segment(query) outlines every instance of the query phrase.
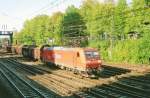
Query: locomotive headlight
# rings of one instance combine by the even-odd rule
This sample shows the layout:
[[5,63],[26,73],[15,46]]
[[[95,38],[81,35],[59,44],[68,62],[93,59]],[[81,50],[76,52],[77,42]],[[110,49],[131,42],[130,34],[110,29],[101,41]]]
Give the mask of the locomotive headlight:
[[101,63],[101,60],[98,60],[98,63]]
[[87,61],[87,63],[91,63],[91,61]]

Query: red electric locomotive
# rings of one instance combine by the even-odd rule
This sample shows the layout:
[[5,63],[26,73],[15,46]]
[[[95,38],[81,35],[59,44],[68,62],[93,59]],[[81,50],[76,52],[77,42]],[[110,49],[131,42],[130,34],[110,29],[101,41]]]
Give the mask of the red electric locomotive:
[[82,73],[87,75],[91,75],[91,74],[99,72],[101,68],[100,69],[102,62],[100,58],[99,54],[97,50],[93,48],[72,48],[56,47],[45,47],[43,50],[42,57],[42,61],[48,63],[52,63],[60,67],[60,68],[64,68],[74,71],[76,73]]

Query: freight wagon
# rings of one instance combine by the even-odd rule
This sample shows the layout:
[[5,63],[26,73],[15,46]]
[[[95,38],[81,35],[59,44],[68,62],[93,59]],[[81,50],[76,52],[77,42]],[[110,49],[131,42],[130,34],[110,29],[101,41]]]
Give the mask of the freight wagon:
[[23,57],[30,58],[30,59],[34,59],[34,49],[38,46],[34,45],[24,45],[22,48],[22,53]]
[[21,55],[22,55],[22,47],[25,45],[18,45],[15,47],[16,53],[16,54]]
[[12,51],[12,47],[13,46],[10,45],[6,46],[6,51],[9,53],[13,52]]
[[33,56],[34,58],[32,59],[37,60],[42,60],[42,55],[44,47],[51,47],[48,45],[41,45],[43,46],[35,47],[33,51]]

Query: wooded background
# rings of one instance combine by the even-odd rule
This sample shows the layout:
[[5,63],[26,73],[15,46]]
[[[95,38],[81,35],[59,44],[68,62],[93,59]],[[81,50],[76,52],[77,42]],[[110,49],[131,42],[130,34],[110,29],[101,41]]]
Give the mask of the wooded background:
[[[96,0],[83,0],[83,4],[79,8],[75,8],[73,5],[68,7],[65,13],[59,12],[54,13],[52,16],[44,15],[39,15],[30,20],[25,21],[23,29],[19,32],[15,34],[14,39],[18,41],[19,44],[33,44],[40,45],[45,44],[74,47],[78,46],[83,47],[93,47],[97,48],[100,52],[101,57],[106,61],[117,62],[127,63],[146,64],[150,64],[150,9],[148,3],[144,0],[133,0],[131,4],[127,4],[126,0],[119,0],[118,3],[106,2],[108,3],[100,3]],[[13,42],[16,44],[16,41]]]

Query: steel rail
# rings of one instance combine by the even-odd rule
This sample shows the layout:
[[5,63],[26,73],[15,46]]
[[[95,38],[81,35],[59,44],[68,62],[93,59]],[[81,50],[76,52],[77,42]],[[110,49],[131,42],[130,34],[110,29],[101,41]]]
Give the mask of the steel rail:
[[[33,91],[37,94],[38,94],[40,98],[47,98],[47,96],[46,96],[37,89],[35,88],[24,80],[11,70],[7,67],[4,63],[0,62],[1,66],[2,64],[4,69],[9,71],[9,73],[17,78],[23,83],[27,86],[33,90],[31,91]],[[23,93],[23,92],[19,90],[20,89],[13,83],[15,85],[15,89],[17,87],[18,89],[16,89],[20,92],[22,92],[21,95],[23,95],[23,98],[27,98]],[[7,76],[6,73],[5,75]],[[10,81],[11,81],[11,80],[10,79]]]
[[[7,61],[14,64],[19,67],[32,74],[32,75],[36,75],[38,72],[38,74],[42,74],[44,73],[40,71],[29,66],[26,66],[20,63],[15,62],[7,59]],[[22,66],[19,66],[20,65]],[[31,72],[31,70],[32,70],[32,71]]]
[[21,91],[9,78],[2,70],[1,68],[0,71],[2,74],[7,80],[16,90],[23,98],[27,98],[26,97]]

